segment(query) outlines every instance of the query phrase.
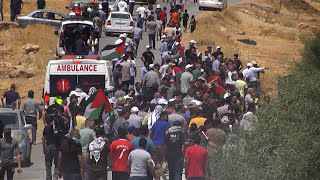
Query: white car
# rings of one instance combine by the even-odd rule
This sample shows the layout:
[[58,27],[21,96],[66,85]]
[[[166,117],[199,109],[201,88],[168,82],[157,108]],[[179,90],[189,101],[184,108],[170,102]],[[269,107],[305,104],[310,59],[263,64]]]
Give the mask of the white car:
[[228,2],[227,0],[199,0],[199,10],[209,9],[222,10],[226,8],[227,8]]
[[107,20],[106,21],[105,27],[106,31],[105,30],[106,35],[108,35],[112,33],[124,33],[131,34],[133,30],[134,26],[134,22],[130,13],[126,12],[110,12],[110,14]]
[[56,55],[59,57],[66,55],[83,55],[81,54],[76,54],[74,46],[75,46],[75,41],[80,37],[80,36],[86,38],[90,37],[91,32],[95,31],[94,30],[94,26],[92,21],[79,19],[68,19],[64,21],[62,21],[59,31],[55,31],[55,35],[59,36],[58,37],[56,49]]

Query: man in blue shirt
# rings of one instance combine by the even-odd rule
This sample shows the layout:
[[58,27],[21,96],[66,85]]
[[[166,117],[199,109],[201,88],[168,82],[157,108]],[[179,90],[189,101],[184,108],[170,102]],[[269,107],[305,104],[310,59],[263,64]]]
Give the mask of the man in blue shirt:
[[153,139],[155,147],[155,155],[156,169],[160,169],[165,160],[165,144],[166,132],[169,128],[170,127],[170,123],[168,121],[168,112],[164,111],[165,112],[161,112],[159,119],[156,121],[152,127],[152,129],[151,138]]
[[150,153],[151,154],[153,153],[154,149],[154,145],[152,140],[148,137],[149,133],[149,130],[147,125],[142,125],[140,128],[140,135],[139,137],[135,137],[132,141],[133,147],[133,149],[139,149],[139,142],[141,138],[145,138],[147,140],[146,151]]

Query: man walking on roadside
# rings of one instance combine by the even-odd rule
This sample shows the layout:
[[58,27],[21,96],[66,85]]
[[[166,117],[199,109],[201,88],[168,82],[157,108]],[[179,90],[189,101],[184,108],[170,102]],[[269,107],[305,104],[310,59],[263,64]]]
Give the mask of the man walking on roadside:
[[135,0],[129,0],[129,12],[132,16],[133,14],[133,12],[135,4]]
[[16,18],[16,16],[20,14],[21,13],[22,5],[23,4],[22,0],[11,0],[10,7],[10,14],[11,12],[10,18],[12,22],[14,22]]
[[200,146],[201,138],[199,135],[196,135],[193,140],[194,144],[193,146],[189,146],[186,150],[185,155],[186,178],[189,180],[205,180],[205,178],[210,177],[211,177],[210,168],[208,162],[208,152],[204,147]]
[[0,12],[1,20],[3,21],[4,20],[3,13],[3,0],[0,0]]
[[104,138],[105,136],[105,132],[103,127],[98,127],[94,130],[96,131],[97,138],[90,142],[86,151],[86,155],[85,160],[87,169],[87,173],[86,180],[106,180],[107,178],[108,172],[106,171],[107,169],[108,161],[107,156],[108,158],[109,148],[108,139]]
[[86,170],[85,169],[85,165],[84,160],[82,154],[81,145],[79,141],[80,137],[79,130],[77,129],[73,129],[70,133],[70,137],[65,137],[62,141],[60,146],[60,150],[58,156],[58,171],[59,171],[58,175],[61,179],[62,176],[64,180],[82,180],[82,178],[85,174]]
[[4,176],[6,172],[7,176],[7,180],[13,180],[13,177],[15,169],[14,154],[15,154],[17,162],[18,162],[18,169],[17,171],[20,175],[22,171],[21,166],[21,162],[19,149],[19,145],[18,141],[11,137],[11,128],[7,126],[4,129],[4,138],[0,139],[0,158],[1,162],[0,179],[4,180]]
[[130,171],[130,180],[148,180],[147,172],[150,171],[154,178],[155,176],[155,172],[154,168],[155,166],[150,154],[144,149],[146,149],[147,141],[145,138],[141,138],[139,141],[139,149],[137,149],[133,151],[129,154],[128,161],[128,166],[131,170]]
[[187,32],[188,23],[189,17],[189,15],[186,8],[185,11],[183,15],[183,19],[182,17],[183,21],[184,32]]
[[[20,108],[21,99],[19,94],[16,90],[16,88],[15,84],[11,84],[10,90],[5,92],[2,97],[1,100],[3,107],[4,105],[8,106],[13,105],[13,104],[18,102],[18,108]],[[4,103],[4,97],[6,101],[5,102],[7,103]]]
[[149,42],[150,48],[151,46],[154,50],[155,48],[155,42],[156,44],[155,40],[157,28],[158,27],[156,22],[154,21],[154,17],[152,16],[150,16],[150,20],[149,23],[148,21],[146,25],[149,37]]
[[126,128],[120,127],[119,126],[118,131],[119,139],[115,141],[114,140],[110,146],[110,149],[112,157],[112,179],[115,180],[128,180],[129,178],[127,163],[129,154],[132,150],[133,148],[131,142],[128,141],[126,137],[127,137],[128,132]]
[[179,121],[175,121],[173,124],[173,127],[169,128],[166,135],[167,156],[169,172],[169,180],[181,180],[182,178],[183,166],[184,168],[183,161],[184,163],[183,152],[184,139],[184,134],[183,130]]
[[22,111],[25,115],[25,119],[27,124],[31,124],[32,126],[32,142],[34,146],[36,143],[37,124],[37,115],[39,112],[39,119],[43,118],[42,117],[42,110],[39,104],[35,99],[34,101],[34,91],[32,90],[31,89],[28,93],[28,97],[24,102],[22,105]]
[[142,29],[142,25],[137,23],[137,26],[133,29],[133,33],[134,37],[133,38],[135,45],[134,53],[135,57],[137,57],[138,47],[139,49],[140,40],[142,40],[142,35],[143,31]]

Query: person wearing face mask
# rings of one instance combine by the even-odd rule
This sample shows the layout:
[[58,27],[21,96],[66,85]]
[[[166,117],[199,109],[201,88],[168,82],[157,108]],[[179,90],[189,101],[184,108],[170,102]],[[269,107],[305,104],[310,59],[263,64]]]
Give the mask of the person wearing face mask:
[[12,138],[11,133],[11,128],[7,126],[4,129],[4,138],[0,139],[0,154],[1,152],[0,158],[1,162],[0,179],[4,179],[5,172],[7,175],[7,180],[13,180],[14,170],[15,165],[14,160],[14,155],[15,155],[18,162],[18,167],[17,171],[20,175],[22,171],[21,166],[21,162],[19,149],[19,145],[18,141]]

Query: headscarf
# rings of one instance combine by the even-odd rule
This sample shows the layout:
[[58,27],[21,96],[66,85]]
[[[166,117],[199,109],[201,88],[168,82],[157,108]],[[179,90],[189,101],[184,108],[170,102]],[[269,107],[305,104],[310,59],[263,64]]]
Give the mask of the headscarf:
[[103,150],[105,143],[104,138],[100,137],[98,138],[97,138],[89,144],[90,159],[94,158],[95,162],[97,163],[100,159],[101,151]]
[[156,105],[156,106],[150,117],[148,119],[148,128],[151,129],[154,123],[159,119],[161,112],[162,112],[166,109],[161,105]]

